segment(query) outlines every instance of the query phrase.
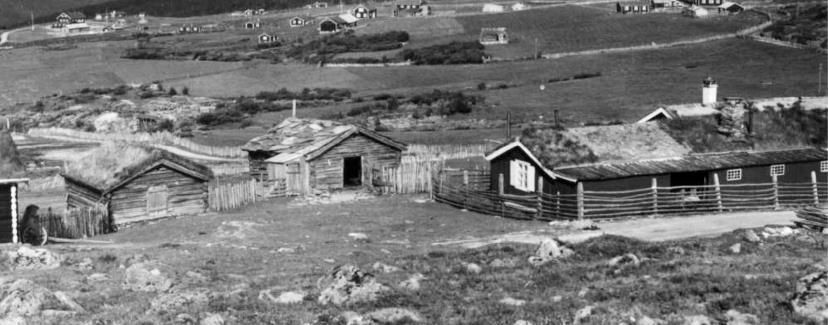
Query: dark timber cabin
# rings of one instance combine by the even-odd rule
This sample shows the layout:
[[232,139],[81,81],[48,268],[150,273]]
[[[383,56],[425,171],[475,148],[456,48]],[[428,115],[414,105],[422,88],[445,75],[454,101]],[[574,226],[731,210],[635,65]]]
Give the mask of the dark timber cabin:
[[208,196],[208,183],[212,178],[211,170],[202,165],[162,150],[133,147],[120,147],[110,144],[96,149],[70,165],[62,175],[65,179],[67,194],[67,204],[68,208],[93,206],[97,204],[107,204],[113,223],[120,224],[160,218],[170,216],[198,214],[206,211]]
[[294,194],[306,194],[312,189],[320,189],[329,190],[347,188],[358,188],[372,183],[383,170],[398,167],[406,145],[372,131],[357,126],[322,120],[288,118],[265,134],[249,141],[242,149],[249,152],[250,170],[257,179],[273,181],[284,181],[288,192]]
[[17,225],[20,221],[22,208],[19,204],[19,185],[29,181],[25,177],[25,169],[21,162],[15,145],[9,133],[5,131],[0,131],[0,243],[15,243],[19,242]]

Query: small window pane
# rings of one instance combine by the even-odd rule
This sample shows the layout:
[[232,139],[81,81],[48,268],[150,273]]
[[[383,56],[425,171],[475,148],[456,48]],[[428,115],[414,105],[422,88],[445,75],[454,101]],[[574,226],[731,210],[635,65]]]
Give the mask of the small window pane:
[[779,165],[772,165],[770,168],[770,175],[773,176],[781,176],[785,174],[785,165],[781,164],[777,164]]
[[828,172],[828,161],[821,161],[820,164],[820,171],[823,172]]
[[737,181],[742,179],[742,170],[740,169],[731,169],[726,171],[726,180],[729,181]]

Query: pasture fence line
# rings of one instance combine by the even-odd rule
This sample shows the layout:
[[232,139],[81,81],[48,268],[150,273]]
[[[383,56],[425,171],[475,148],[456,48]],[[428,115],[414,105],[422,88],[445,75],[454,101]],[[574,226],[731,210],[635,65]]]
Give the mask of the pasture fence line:
[[828,182],[818,182],[814,176],[811,182],[797,183],[780,183],[775,179],[770,183],[734,184],[719,184],[716,176],[712,185],[676,186],[662,187],[654,181],[650,187],[618,191],[585,191],[580,182],[573,191],[562,193],[559,187],[544,188],[543,179],[539,177],[535,193],[518,195],[506,193],[502,174],[496,179],[494,189],[486,172],[474,171],[481,176],[474,181],[468,177],[469,171],[443,171],[436,174],[432,184],[433,197],[435,201],[476,212],[519,219],[543,220],[574,219],[597,219],[639,216],[658,216],[764,210],[776,210],[818,205],[828,201]]
[[257,198],[257,185],[255,180],[251,178],[238,178],[236,179],[217,179],[211,182],[208,187],[208,204],[211,209],[218,212],[237,209],[255,202]]
[[234,158],[242,158],[246,157],[246,153],[239,147],[219,147],[200,144],[184,138],[181,138],[169,132],[143,133],[129,133],[125,132],[105,133],[97,133],[61,128],[33,128],[28,131],[29,136],[48,138],[79,140],[95,142],[120,141],[131,143],[141,143],[156,146],[163,145],[177,147],[195,153],[217,157]]
[[63,214],[54,213],[50,208],[46,213],[42,215],[39,221],[42,228],[46,229],[48,236],[73,239],[84,238],[109,233],[115,231],[115,228],[106,205],[98,205],[90,207],[83,207],[66,209]]

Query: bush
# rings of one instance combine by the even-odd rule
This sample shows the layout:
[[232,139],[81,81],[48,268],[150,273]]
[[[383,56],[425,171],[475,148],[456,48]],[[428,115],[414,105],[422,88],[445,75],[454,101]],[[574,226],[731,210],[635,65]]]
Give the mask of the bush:
[[481,90],[486,90],[487,86],[485,82],[481,82],[477,85],[477,89],[483,91]]
[[183,87],[181,91],[182,94],[185,95],[189,95],[189,88],[187,87]]
[[170,87],[169,92],[168,91],[169,96],[174,96],[178,94],[178,93],[174,87]]
[[415,64],[427,64],[431,65],[448,64],[482,63],[485,55],[483,45],[475,41],[468,42],[452,42],[448,44],[438,45],[417,49],[406,49],[399,54],[402,59],[411,61]]
[[[287,53],[287,56],[313,63],[329,61],[335,54],[349,52],[357,52],[380,51],[391,50],[403,47],[403,42],[407,42],[410,38],[409,34],[404,31],[391,31],[386,33],[365,35],[356,35],[353,33],[345,33],[328,36],[291,48]],[[371,63],[380,62],[377,59],[363,58],[363,63]]]
[[203,125],[210,126],[214,126],[228,123],[241,122],[244,118],[244,114],[238,111],[229,109],[218,109],[214,111],[207,113],[202,113],[196,117],[196,123]]

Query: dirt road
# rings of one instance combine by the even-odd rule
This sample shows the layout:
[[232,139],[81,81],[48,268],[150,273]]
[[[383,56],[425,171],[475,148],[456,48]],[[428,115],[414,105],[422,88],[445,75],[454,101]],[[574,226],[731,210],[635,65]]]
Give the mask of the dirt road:
[[795,215],[793,211],[771,211],[769,212],[746,212],[679,217],[666,217],[639,219],[601,223],[597,224],[605,233],[636,238],[648,241],[660,241],[680,239],[694,237],[711,237],[741,228],[759,227],[770,224],[780,224],[791,225]]

